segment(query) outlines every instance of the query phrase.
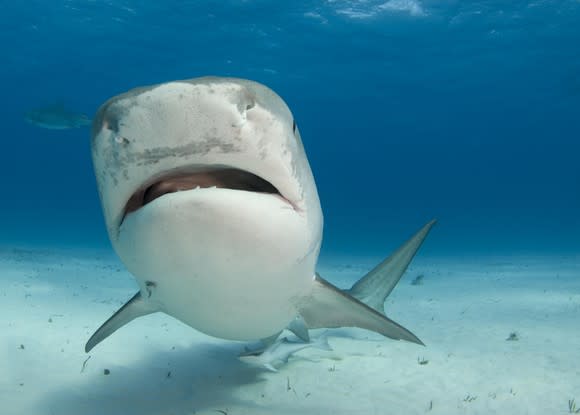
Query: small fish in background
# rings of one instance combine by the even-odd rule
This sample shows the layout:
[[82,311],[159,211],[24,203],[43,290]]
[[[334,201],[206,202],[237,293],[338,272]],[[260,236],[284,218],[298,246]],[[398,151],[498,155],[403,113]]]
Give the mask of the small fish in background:
[[288,362],[288,358],[297,352],[310,347],[314,347],[322,350],[333,351],[328,342],[326,334],[309,343],[289,341],[286,337],[277,340],[264,349],[252,350],[242,352],[239,356],[239,360],[253,365],[262,366],[271,371],[277,372],[279,367]]
[[59,130],[78,128],[88,126],[92,123],[92,120],[84,114],[73,112],[66,109],[63,104],[58,103],[44,107],[33,109],[25,113],[24,118],[26,122],[41,128]]

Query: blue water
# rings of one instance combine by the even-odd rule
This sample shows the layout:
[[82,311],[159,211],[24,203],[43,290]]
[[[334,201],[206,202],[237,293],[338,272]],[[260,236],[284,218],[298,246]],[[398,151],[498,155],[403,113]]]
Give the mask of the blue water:
[[444,255],[579,252],[580,244],[580,3],[576,0],[548,1],[437,1],[433,0],[233,1],[35,0],[24,2],[3,2],[0,18],[2,100],[0,118],[2,122],[0,242],[8,245],[29,244],[47,246],[108,246],[90,160],[88,128],[64,131],[44,130],[25,123],[22,116],[28,109],[59,101],[76,110],[92,114],[105,99],[136,86],[212,74],[251,78],[272,87],[285,99],[296,116],[317,182],[325,215],[324,253],[383,255],[433,217],[440,219],[424,249],[427,253]]

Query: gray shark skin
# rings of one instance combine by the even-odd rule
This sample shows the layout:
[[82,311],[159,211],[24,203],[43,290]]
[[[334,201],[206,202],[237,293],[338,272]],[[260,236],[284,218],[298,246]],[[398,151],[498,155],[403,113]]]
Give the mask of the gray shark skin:
[[86,115],[69,111],[61,104],[56,104],[31,110],[25,113],[24,118],[26,122],[41,128],[57,130],[73,129],[91,125],[92,121]]
[[357,327],[374,331],[393,339],[423,344],[415,335],[386,316],[382,306],[434,224],[430,222],[392,255],[348,290],[342,291],[318,275],[315,270],[322,239],[323,216],[315,183],[294,118],[283,100],[272,90],[256,82],[234,78],[204,77],[139,88],[114,97],[101,106],[93,122],[91,146],[96,179],[107,229],[113,248],[139,285],[139,292],[93,334],[84,348],[87,352],[115,331],[137,317],[156,312],[163,312],[202,332],[215,337],[234,340],[264,339],[270,345],[286,327],[303,340],[308,340],[308,329],[328,327]]

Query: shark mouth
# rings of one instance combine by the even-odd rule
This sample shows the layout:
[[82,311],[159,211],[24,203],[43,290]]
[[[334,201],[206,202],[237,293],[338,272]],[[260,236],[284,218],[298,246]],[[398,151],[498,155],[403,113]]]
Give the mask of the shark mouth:
[[157,199],[165,195],[181,191],[191,190],[201,188],[219,188],[269,194],[278,196],[292,206],[294,205],[280,193],[276,187],[266,180],[250,172],[234,168],[220,168],[218,169],[212,169],[200,170],[192,172],[169,172],[142,186],[132,195],[125,206],[121,221],[121,225],[127,215],[138,210]]

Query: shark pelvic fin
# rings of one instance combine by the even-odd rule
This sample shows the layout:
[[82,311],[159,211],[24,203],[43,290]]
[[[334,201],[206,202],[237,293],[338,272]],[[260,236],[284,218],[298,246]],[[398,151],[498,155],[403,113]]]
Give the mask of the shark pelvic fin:
[[264,346],[267,347],[275,343],[278,338],[282,332],[281,330],[273,335],[265,338],[262,338],[261,341]]
[[307,325],[301,315],[295,316],[295,318],[286,328],[295,335],[301,340],[306,343],[310,342],[310,338]]
[[415,335],[405,328],[388,318],[380,312],[374,309],[325,280],[317,274],[312,292],[298,304],[298,309],[308,328],[324,328],[357,327],[370,330],[396,340],[404,340],[422,345],[424,345]]
[[395,252],[360,279],[346,292],[381,313],[384,311],[384,304],[386,299],[399,281],[406,270],[409,264],[417,252],[431,229],[437,220],[432,220],[424,226],[406,242],[398,248]]
[[138,292],[100,327],[91,337],[85,345],[85,352],[88,352],[118,329],[138,317],[153,313],[159,310],[152,304],[144,300],[144,299],[140,292]]

